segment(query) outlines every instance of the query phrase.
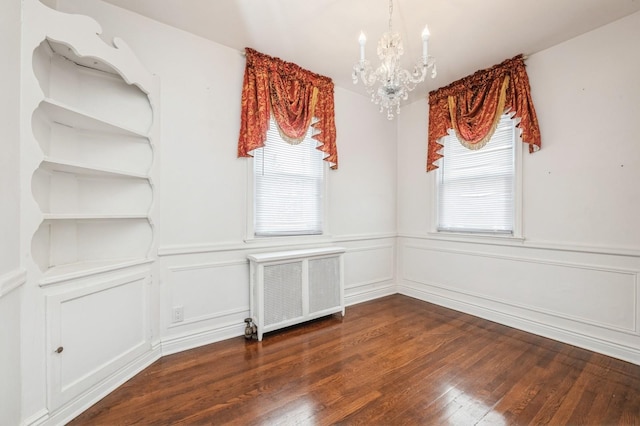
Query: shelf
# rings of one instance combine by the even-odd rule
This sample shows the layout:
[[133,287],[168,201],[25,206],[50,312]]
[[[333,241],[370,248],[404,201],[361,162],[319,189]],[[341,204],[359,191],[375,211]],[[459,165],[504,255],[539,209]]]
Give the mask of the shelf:
[[148,216],[145,214],[60,214],[45,213],[43,216],[43,220],[112,220],[135,219],[148,219]]
[[54,172],[61,172],[96,177],[121,178],[126,178],[149,179],[148,175],[118,170],[79,164],[70,162],[60,161],[45,157],[41,165],[42,168]]
[[120,259],[98,260],[74,263],[57,266],[49,268],[43,275],[40,281],[40,286],[45,286],[68,280],[116,270],[134,266],[153,262],[153,259],[145,258],[138,258],[134,259]]
[[109,65],[97,60],[92,57],[83,57],[79,56],[68,46],[62,43],[55,42],[51,40],[44,41],[51,50],[50,54],[57,54],[73,62],[78,65],[86,68],[90,70],[95,70],[112,75],[116,78],[121,79],[120,75]]
[[111,122],[107,121],[81,111],[73,107],[69,106],[50,98],[45,98],[40,104],[39,108],[43,110],[53,122],[69,127],[102,132],[123,134],[133,136],[148,138],[148,134]]

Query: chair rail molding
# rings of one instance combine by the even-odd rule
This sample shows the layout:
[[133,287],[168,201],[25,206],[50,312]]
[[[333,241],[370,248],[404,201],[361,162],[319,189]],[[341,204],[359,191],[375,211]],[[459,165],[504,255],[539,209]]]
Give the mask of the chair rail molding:
[[303,247],[312,246],[316,247],[338,243],[388,239],[396,238],[396,233],[371,233],[369,234],[364,234],[336,236],[300,237],[261,238],[252,239],[251,242],[197,243],[193,244],[176,244],[160,246],[158,249],[158,256],[163,257],[191,254],[224,252],[237,251],[249,251],[296,247]]
[[0,298],[4,297],[11,292],[25,284],[27,280],[27,271],[23,269],[19,269],[0,276]]
[[590,254],[597,254],[640,258],[640,248],[629,247],[599,246],[577,244],[570,242],[554,242],[538,240],[532,240],[525,238],[517,238],[494,236],[466,234],[442,233],[433,232],[426,235],[398,233],[398,238],[405,239],[432,241],[437,242],[439,241],[483,245],[518,247],[532,249],[537,249]]

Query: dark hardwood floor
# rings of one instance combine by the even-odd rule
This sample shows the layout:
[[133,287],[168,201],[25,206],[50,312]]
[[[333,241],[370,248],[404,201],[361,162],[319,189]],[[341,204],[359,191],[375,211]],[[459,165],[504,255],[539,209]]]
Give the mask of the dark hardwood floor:
[[400,295],[395,295],[347,308],[346,317],[333,316],[297,327],[267,334],[263,342],[247,341],[240,337],[162,358],[75,419],[71,425],[279,424],[450,425],[550,424],[593,425],[640,424],[640,366],[635,365]]

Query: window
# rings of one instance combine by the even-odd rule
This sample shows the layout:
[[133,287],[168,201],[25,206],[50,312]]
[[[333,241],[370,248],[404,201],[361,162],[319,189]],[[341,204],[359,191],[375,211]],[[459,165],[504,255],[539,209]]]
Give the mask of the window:
[[271,119],[265,146],[254,151],[254,235],[261,236],[307,235],[323,233],[323,211],[324,167],[323,153],[316,149],[318,142],[311,137],[313,129],[310,127],[304,140],[296,146],[285,142],[280,135],[273,119]]
[[516,183],[518,179],[516,172],[516,141],[516,122],[508,114],[504,114],[501,118],[494,134],[487,144],[479,150],[471,150],[461,145],[453,131],[444,137],[444,157],[438,171],[437,183],[438,231],[516,235]]

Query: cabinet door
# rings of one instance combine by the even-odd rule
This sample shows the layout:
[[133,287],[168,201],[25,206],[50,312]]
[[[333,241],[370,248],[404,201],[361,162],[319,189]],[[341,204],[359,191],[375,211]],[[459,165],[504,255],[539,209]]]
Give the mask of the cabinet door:
[[47,350],[49,354],[49,409],[55,409],[85,391],[104,380],[150,349],[150,338],[148,312],[149,273],[136,273],[136,274],[109,279],[94,285],[47,296],[48,338]]

